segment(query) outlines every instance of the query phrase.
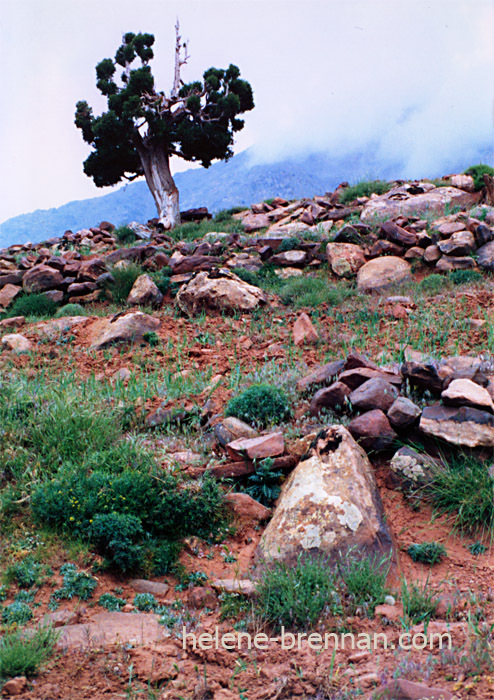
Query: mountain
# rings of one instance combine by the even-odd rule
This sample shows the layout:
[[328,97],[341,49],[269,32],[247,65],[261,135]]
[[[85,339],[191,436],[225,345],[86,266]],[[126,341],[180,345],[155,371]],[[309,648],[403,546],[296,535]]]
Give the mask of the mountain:
[[[376,144],[370,144],[364,151],[349,153],[343,157],[335,157],[327,153],[314,153],[301,158],[286,159],[279,162],[256,164],[249,150],[240,153],[227,162],[219,162],[206,169],[200,168],[176,174],[175,179],[180,192],[181,210],[205,206],[212,212],[238,205],[247,205],[275,196],[291,199],[322,194],[333,189],[342,181],[356,182],[362,179],[393,179],[403,174],[403,166],[399,163],[383,162],[377,157],[378,149]],[[14,217],[0,224],[0,247],[31,241],[35,243],[54,236],[60,236],[68,229],[75,231],[97,225],[100,221],[107,220],[118,226],[134,220],[143,222],[157,215],[155,205],[145,181],[138,181],[105,195],[84,200],[74,201],[57,208],[40,210]],[[460,172],[473,163],[463,163],[459,156],[453,163],[448,163],[447,171],[428,173],[430,177],[440,176],[446,172]],[[474,162],[492,162],[492,150],[485,150]]]

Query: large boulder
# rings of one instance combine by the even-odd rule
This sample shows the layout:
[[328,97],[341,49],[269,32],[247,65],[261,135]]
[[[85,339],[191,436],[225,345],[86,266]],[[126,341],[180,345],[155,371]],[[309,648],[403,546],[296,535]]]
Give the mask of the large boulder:
[[0,308],[7,308],[21,291],[21,287],[11,284],[7,284],[2,288],[0,290]]
[[160,320],[142,312],[134,312],[119,316],[110,319],[104,319],[100,322],[94,323],[93,337],[91,347],[93,349],[101,349],[106,347],[115,343],[131,343],[141,340],[143,336],[146,332],[156,332],[160,326]]
[[366,262],[363,250],[359,245],[348,243],[331,242],[327,244],[326,253],[328,262],[335,275],[342,277],[347,277],[355,275],[358,271]]
[[486,389],[470,379],[466,378],[457,378],[450,382],[447,388],[442,392],[441,397],[445,405],[454,406],[468,406],[491,412],[494,412],[494,405],[491,397],[489,393]]
[[131,305],[158,306],[163,302],[163,295],[158,288],[149,275],[143,274],[138,277],[134,283],[127,299],[127,304]]
[[176,304],[180,310],[191,317],[203,309],[209,309],[219,311],[242,311],[246,312],[251,311],[267,302],[264,292],[258,288],[243,281],[232,273],[226,270],[215,270],[208,272],[200,272],[187,284],[182,287],[176,297]]
[[424,408],[421,417],[419,427],[424,433],[444,440],[452,444],[471,447],[494,447],[494,415],[486,411],[464,406],[459,408],[436,405]]
[[411,266],[404,260],[395,256],[386,256],[371,260],[361,267],[358,272],[357,279],[357,286],[359,291],[364,292],[379,292],[387,289],[392,285],[410,281],[411,279]]
[[58,287],[63,283],[63,276],[59,271],[49,266],[42,264],[33,267],[24,274],[23,279],[23,287],[26,292],[31,293],[37,293]]
[[365,453],[342,425],[333,425],[321,432],[313,442],[307,455],[289,476],[282,489],[275,512],[265,531],[259,547],[259,555],[266,560],[282,560],[291,564],[302,553],[334,559],[352,547],[357,547],[360,554],[383,554],[391,551],[391,538],[383,516],[383,511],[370,463]]
[[371,222],[377,219],[390,219],[400,216],[407,217],[430,214],[435,215],[443,215],[446,206],[466,208],[473,206],[478,201],[478,196],[453,187],[444,187],[436,188],[430,183],[420,183],[416,184],[408,184],[393,188],[383,195],[371,198],[365,206],[361,214],[361,220],[365,222]]

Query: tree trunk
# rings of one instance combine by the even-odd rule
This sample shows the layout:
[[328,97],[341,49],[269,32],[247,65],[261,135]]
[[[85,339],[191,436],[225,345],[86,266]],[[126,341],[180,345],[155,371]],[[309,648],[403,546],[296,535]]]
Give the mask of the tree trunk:
[[167,152],[162,146],[148,145],[141,140],[139,144],[136,144],[148,186],[154,199],[157,208],[159,221],[168,230],[180,224],[179,193],[172,176],[169,165],[169,158]]

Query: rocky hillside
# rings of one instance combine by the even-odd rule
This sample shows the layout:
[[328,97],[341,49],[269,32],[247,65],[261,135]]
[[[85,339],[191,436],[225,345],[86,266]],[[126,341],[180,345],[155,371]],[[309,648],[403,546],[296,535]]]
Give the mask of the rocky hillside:
[[[0,672],[1,693],[31,700],[119,697],[212,700],[299,698],[307,700],[460,699],[492,700],[494,596],[494,515],[492,457],[494,442],[494,360],[492,273],[494,269],[494,181],[488,176],[480,188],[469,175],[452,175],[442,181],[374,182],[355,190],[346,186],[306,199],[275,198],[211,219],[203,209],[170,234],[151,221],[123,229],[108,221],[37,244],[19,244],[0,251],[0,452],[0,520],[4,533],[2,550]],[[239,632],[258,635],[259,646],[237,646]],[[362,638],[379,634],[378,648]],[[340,643],[343,632],[360,643]]]

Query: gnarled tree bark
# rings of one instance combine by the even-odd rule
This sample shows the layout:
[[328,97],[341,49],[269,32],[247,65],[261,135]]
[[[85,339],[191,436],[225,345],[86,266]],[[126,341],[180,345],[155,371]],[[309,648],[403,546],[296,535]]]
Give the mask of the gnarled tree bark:
[[163,145],[148,143],[140,136],[136,140],[136,146],[143,169],[146,181],[153,197],[158,211],[158,219],[165,229],[169,230],[180,224],[179,193],[171,173],[169,162],[169,156]]

